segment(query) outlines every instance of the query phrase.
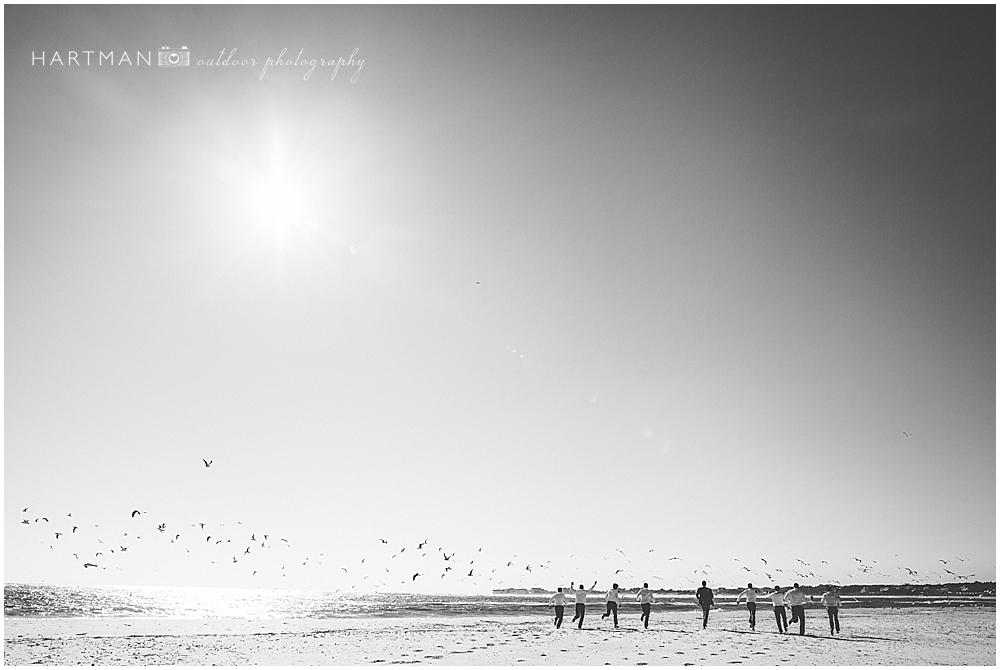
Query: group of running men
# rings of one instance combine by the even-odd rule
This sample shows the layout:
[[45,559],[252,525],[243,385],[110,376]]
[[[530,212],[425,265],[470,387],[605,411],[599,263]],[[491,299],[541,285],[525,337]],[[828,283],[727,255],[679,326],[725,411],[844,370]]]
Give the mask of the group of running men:
[[[784,593],[776,586],[771,593],[760,595],[750,582],[747,588],[739,593],[736,600],[737,605],[745,598],[748,612],[750,629],[755,631],[757,602],[758,595],[771,600],[779,633],[787,633],[789,621],[786,615],[786,604],[791,610],[791,624],[799,623],[799,635],[805,635],[805,604],[809,599],[796,582],[791,589]],[[822,596],[821,603],[827,610],[831,634],[840,633],[839,614],[841,599],[835,588],[831,586]],[[587,597],[596,585],[596,581],[590,589],[585,588],[582,583],[573,590],[576,608],[572,622],[578,622],[578,628],[582,628],[586,609]],[[704,580],[695,595],[703,613],[703,628],[707,628],[710,612],[714,604],[714,594]],[[614,583],[604,596],[607,609],[602,619],[613,615],[614,626],[618,628],[618,607],[621,596],[618,583]],[[650,605],[655,602],[646,582],[635,596],[642,610],[641,620],[645,628],[649,628]],[[560,628],[563,621],[564,607],[568,597],[561,586],[548,602],[555,607],[555,627]]]

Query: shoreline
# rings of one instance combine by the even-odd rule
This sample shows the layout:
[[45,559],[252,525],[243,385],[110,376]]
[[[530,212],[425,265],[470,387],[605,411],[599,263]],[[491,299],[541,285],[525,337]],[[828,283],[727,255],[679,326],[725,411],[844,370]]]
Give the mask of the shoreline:
[[449,665],[730,665],[996,665],[996,611],[988,607],[963,608],[847,609],[841,611],[842,635],[830,638],[824,613],[807,609],[807,635],[778,634],[769,608],[760,608],[755,633],[748,630],[746,610],[731,608],[713,614],[708,629],[701,630],[700,615],[687,611],[654,611],[650,629],[644,631],[635,615],[620,616],[620,628],[614,629],[609,618],[602,620],[603,607],[589,606],[583,630],[571,627],[568,615],[562,629],[555,629],[550,618],[536,616],[339,618],[335,619],[255,619],[53,618],[4,616],[4,662],[8,665],[155,665],[354,665],[414,663]]

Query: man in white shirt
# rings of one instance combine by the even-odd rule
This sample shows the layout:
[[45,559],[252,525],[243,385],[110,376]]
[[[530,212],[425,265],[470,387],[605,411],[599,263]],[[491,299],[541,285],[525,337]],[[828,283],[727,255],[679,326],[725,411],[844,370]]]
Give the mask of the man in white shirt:
[[639,590],[636,596],[642,611],[641,620],[644,624],[644,628],[649,629],[649,620],[651,608],[651,604],[654,602],[652,593],[648,587],[648,583],[644,583],[643,588]]
[[613,614],[614,627],[618,628],[618,615],[619,593],[619,585],[615,582],[611,589],[607,591],[605,598],[606,599],[607,611],[602,617],[602,620]]
[[806,595],[799,588],[799,584],[794,582],[793,588],[785,594],[785,599],[791,610],[792,616],[790,622],[794,623],[798,622],[800,629],[800,635],[804,635],[805,631],[805,625],[804,606],[807,601]]
[[558,587],[557,593],[553,594],[549,601],[549,604],[554,606],[555,610],[555,627],[560,628],[563,620],[564,612],[564,606],[567,598],[563,591],[562,587]]
[[841,604],[841,599],[834,586],[831,585],[826,592],[822,595],[821,604],[827,608],[830,627],[830,634],[833,635],[835,630],[839,634],[840,632],[838,611]]
[[775,586],[773,592],[768,596],[772,602],[779,633],[786,633],[788,625],[785,607],[785,600],[784,596],[781,592],[779,587]]
[[747,601],[747,607],[749,614],[749,624],[751,630],[755,630],[755,619],[757,604],[756,605],[757,593],[751,582],[746,589],[737,595],[736,604],[738,606],[741,599],[746,597]]
[[[574,592],[575,598],[575,614],[572,620],[574,622],[579,621],[578,628],[582,629],[584,619],[588,589],[585,589],[581,583]],[[590,588],[592,589],[596,586],[597,582],[595,581],[594,585]]]

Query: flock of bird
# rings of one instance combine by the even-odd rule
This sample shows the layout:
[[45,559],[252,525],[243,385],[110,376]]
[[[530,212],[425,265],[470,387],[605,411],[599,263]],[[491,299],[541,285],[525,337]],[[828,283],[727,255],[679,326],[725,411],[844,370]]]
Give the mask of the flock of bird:
[[[49,549],[66,548],[83,569],[126,570],[125,554],[154,544],[182,549],[194,559],[246,569],[250,578],[265,570],[272,576],[286,577],[291,567],[322,566],[326,554],[296,555],[289,540],[261,530],[246,528],[240,520],[232,524],[196,522],[178,525],[154,519],[149,511],[133,509],[120,520],[128,530],[118,527],[111,536],[98,524],[82,523],[70,513],[58,517],[50,515],[22,518],[21,524],[47,527]],[[465,556],[441,546],[432,549],[429,538],[410,546],[400,546],[384,538],[371,538],[366,554],[356,562],[329,567],[355,580],[353,587],[394,588],[395,583],[404,586],[432,579],[442,584],[458,580],[502,586],[536,586],[525,582],[560,583],[573,566],[554,567],[552,560],[538,561],[512,555],[500,558],[484,555],[482,546]],[[604,572],[613,580],[667,581],[657,573],[668,567],[670,579],[684,584],[663,584],[667,588],[694,585],[715,575],[743,574],[749,580],[777,584],[794,581],[840,584],[826,575],[829,563],[823,559],[814,565],[798,558],[793,566],[778,567],[764,558],[748,563],[734,557],[729,565],[701,564],[693,567],[678,555],[659,559],[652,548],[633,558],[617,548],[614,555],[605,557]],[[966,558],[938,559],[949,578],[936,571],[918,571],[906,566],[888,567],[876,561],[854,557],[855,571],[845,573],[852,580],[934,581],[971,580],[976,574],[961,574],[948,568],[967,562]],[[278,560],[263,562],[255,561],[261,554]],[[205,468],[211,468],[214,460],[202,459]]]

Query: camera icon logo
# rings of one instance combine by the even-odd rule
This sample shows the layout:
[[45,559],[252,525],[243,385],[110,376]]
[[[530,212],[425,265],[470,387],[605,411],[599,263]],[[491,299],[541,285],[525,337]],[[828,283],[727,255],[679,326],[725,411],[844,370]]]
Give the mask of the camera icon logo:
[[179,49],[173,49],[167,46],[163,46],[158,53],[158,67],[189,67],[190,63],[190,54],[188,49],[185,45]]

